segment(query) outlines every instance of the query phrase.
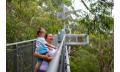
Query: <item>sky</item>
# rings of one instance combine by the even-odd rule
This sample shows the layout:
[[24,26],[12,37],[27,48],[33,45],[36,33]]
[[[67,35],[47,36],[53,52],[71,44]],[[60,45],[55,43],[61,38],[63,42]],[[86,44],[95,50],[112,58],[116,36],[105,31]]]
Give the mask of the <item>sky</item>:
[[[89,11],[88,11],[80,0],[72,0],[72,6],[73,6],[75,10],[79,10],[80,9],[89,13]],[[73,19],[75,19],[77,17],[74,15],[72,15]],[[88,5],[90,4],[85,1],[88,6],[90,6]]]
[[[74,6],[75,10],[81,9],[85,11],[86,11],[86,9],[84,5],[79,1],[81,0],[72,0],[72,5]],[[88,4],[88,3],[87,2],[87,4]]]
[[[75,10],[79,10],[80,9],[86,12],[89,13],[89,11],[85,7],[81,1],[81,0],[71,0],[72,1],[72,5],[75,8]],[[84,0],[84,1],[87,5],[89,7],[90,4],[91,3],[87,2],[87,0]],[[76,19],[76,16],[75,15],[72,15],[73,19]],[[96,2],[97,0],[92,0],[92,3]],[[112,11],[112,16],[115,16],[113,15],[114,14],[114,10]],[[111,0],[108,0],[108,1],[111,1]],[[83,15],[79,13],[80,15]],[[92,17],[92,15],[90,17]],[[113,8],[114,9],[114,8]]]

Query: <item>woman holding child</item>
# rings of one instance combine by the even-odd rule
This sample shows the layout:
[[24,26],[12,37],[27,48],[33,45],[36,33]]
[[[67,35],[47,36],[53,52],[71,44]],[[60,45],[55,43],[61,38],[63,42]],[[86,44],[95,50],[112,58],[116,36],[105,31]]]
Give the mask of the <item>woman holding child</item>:
[[45,35],[45,30],[42,28],[40,28],[37,32],[38,37],[36,41],[36,49],[33,55],[36,57],[37,57],[37,62],[35,66],[34,72],[46,72],[46,71],[48,67],[48,62],[50,62],[55,54],[56,50],[55,48],[57,48],[53,45],[52,44],[53,38],[52,34]]

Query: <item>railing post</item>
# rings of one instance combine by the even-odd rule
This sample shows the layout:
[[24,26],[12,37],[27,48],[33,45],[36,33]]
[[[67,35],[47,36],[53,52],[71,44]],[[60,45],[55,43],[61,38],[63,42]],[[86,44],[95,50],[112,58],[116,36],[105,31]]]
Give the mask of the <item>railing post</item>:
[[65,34],[65,30],[63,29],[59,32],[58,33],[58,42],[59,44],[62,40]]
[[65,65],[66,71],[64,72],[71,72],[70,69],[69,56],[68,50],[68,46],[65,46],[65,57],[66,57],[65,61]]
[[63,50],[64,54],[63,52],[63,67],[62,65],[63,69],[62,72],[65,72],[65,65],[66,67],[65,62],[66,57],[65,54],[65,46],[62,47],[64,47]]
[[69,46],[67,46],[68,53],[69,55],[71,51],[71,47]]
[[89,44],[89,35],[87,35],[87,44]]
[[78,36],[76,36],[76,42],[78,42]]
[[17,63],[17,45],[12,46],[14,47],[14,55],[13,53],[14,57],[13,56],[14,59],[14,72],[18,72]]
[[58,68],[59,71],[57,72],[63,72],[64,66],[64,49],[63,51],[64,48],[62,46],[62,50],[60,58],[59,70]]
[[[35,47],[34,43],[36,42],[32,41],[31,44],[32,42],[32,55],[33,53],[35,49],[34,47]],[[34,71],[34,57],[32,56],[32,71]]]

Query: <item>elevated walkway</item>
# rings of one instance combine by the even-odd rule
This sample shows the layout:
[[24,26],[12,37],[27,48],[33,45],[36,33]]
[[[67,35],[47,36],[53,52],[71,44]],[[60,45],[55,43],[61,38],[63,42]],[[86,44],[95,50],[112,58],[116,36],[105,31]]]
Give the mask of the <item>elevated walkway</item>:
[[[47,72],[70,72],[69,56],[70,50],[71,50],[70,46],[81,45],[87,45],[89,42],[89,36],[86,34],[66,34],[64,30],[62,30],[58,35],[54,37],[54,44],[59,47],[58,51],[57,51],[55,56],[51,62],[50,62]],[[7,66],[6,64],[7,68],[7,72],[33,72],[35,63],[35,59],[32,54],[33,53],[35,48],[33,44],[35,40],[35,39],[31,40],[30,40],[19,42],[8,44],[7,45]]]

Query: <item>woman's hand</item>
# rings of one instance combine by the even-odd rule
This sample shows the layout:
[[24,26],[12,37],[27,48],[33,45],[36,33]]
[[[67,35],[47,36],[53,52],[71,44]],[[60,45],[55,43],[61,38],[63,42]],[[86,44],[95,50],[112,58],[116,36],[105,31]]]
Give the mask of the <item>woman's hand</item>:
[[34,51],[33,56],[37,58],[41,58],[49,62],[53,59],[53,58],[46,55],[39,54],[35,52]]
[[46,55],[43,55],[43,59],[49,62],[53,59],[53,58]]

